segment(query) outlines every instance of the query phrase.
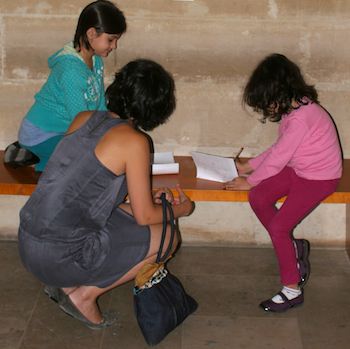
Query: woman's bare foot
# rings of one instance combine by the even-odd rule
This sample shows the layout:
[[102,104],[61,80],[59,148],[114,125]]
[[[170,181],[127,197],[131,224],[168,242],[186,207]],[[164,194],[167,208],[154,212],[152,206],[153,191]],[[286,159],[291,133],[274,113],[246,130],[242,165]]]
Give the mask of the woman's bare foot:
[[84,315],[86,319],[95,324],[99,324],[104,320],[97,304],[96,299],[91,293],[93,294],[93,292],[89,292],[90,286],[82,286],[77,288],[73,291],[69,293],[69,297],[71,301],[78,310]]
[[72,287],[62,288],[63,292],[67,295],[69,295],[73,292],[79,287],[76,286],[74,287]]

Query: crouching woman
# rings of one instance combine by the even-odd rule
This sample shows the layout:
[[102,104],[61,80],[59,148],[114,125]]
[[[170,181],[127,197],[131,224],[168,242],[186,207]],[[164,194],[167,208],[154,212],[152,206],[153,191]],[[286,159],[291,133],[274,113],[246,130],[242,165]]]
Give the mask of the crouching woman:
[[[169,190],[165,188],[152,196],[150,178],[150,149],[148,139],[143,131],[152,130],[167,121],[175,107],[175,88],[173,78],[157,63],[147,60],[137,60],[129,63],[120,70],[106,92],[108,111],[82,112],[75,118],[66,135],[57,147],[40,179],[35,191],[20,212],[19,243],[20,256],[26,268],[46,285],[45,292],[58,303],[62,310],[94,329],[107,327],[115,320],[112,316],[100,312],[96,299],[104,293],[132,279],[144,264],[154,261],[160,244],[162,228],[162,208],[159,204],[159,197],[162,192],[166,192],[168,200],[172,202],[175,217],[187,216],[193,211],[193,202],[178,188],[178,199],[174,200]],[[169,242],[168,235],[165,247]]]

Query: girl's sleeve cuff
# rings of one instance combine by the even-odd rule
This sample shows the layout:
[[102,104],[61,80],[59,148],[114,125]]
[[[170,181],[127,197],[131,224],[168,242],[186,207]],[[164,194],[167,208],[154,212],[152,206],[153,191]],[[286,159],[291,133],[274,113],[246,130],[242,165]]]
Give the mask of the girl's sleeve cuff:
[[250,178],[253,176],[251,175],[246,178],[246,179],[249,184],[254,187],[255,186],[259,184],[261,182],[259,181],[254,180],[254,178]]

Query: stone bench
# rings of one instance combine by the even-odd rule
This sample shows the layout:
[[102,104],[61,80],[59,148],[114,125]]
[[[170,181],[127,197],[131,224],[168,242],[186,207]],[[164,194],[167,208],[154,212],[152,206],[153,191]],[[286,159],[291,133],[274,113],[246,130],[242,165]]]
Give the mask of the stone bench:
[[[174,189],[178,183],[186,194],[194,201],[207,201],[248,202],[248,191],[227,191],[222,188],[222,184],[215,182],[205,180],[197,179],[195,166],[190,156],[176,156],[174,160],[180,164],[180,173],[175,175],[161,175],[153,176],[152,181],[152,186],[154,189],[163,187],[167,187]],[[0,151],[0,194],[7,195],[31,195],[36,186],[39,176],[32,167],[19,168],[15,169],[8,167],[3,164],[3,151]],[[343,174],[342,178],[336,192],[331,195],[322,202],[326,203],[333,203],[346,204],[346,247],[350,256],[350,159],[345,159]]]

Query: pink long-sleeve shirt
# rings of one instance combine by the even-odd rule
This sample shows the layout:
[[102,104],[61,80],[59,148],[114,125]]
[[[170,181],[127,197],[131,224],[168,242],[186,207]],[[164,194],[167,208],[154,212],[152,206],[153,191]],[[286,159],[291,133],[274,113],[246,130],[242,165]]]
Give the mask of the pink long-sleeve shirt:
[[249,163],[254,172],[246,178],[251,185],[255,186],[265,179],[277,174],[286,166],[293,168],[297,175],[303,178],[314,180],[327,180],[340,178],[342,173],[342,162],[340,146],[336,130],[334,125],[328,113],[319,105],[315,103],[309,103],[283,116],[280,123],[277,141],[268,149],[256,157],[250,160]]

